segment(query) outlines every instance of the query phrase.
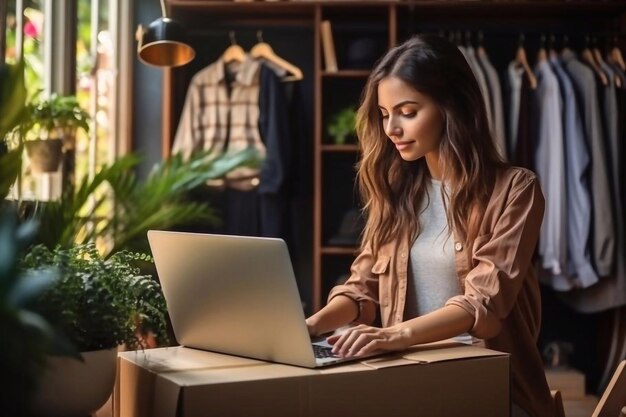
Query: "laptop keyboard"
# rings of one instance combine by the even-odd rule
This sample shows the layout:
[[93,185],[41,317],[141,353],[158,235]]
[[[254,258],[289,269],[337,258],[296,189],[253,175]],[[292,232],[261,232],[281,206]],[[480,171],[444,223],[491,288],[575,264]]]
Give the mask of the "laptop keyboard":
[[332,348],[313,344],[313,348],[315,357],[319,359],[330,358],[338,357],[332,353]]

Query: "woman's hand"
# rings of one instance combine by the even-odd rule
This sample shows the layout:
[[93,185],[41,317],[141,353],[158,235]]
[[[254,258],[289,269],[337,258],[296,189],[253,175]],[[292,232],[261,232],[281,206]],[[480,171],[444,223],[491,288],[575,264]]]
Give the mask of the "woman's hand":
[[359,325],[348,329],[340,334],[330,336],[327,340],[333,347],[333,354],[342,357],[364,356],[375,351],[388,351],[403,350],[407,348],[412,344],[409,341],[408,329],[397,326],[386,328],[380,328],[363,325]]

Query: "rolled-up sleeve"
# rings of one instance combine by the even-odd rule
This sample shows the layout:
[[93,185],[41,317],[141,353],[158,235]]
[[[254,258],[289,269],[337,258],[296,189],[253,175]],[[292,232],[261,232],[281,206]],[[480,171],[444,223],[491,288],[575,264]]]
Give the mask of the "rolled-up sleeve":
[[532,265],[532,258],[537,242],[543,217],[545,201],[536,177],[525,177],[511,190],[508,201],[491,234],[477,237],[472,248],[473,267],[468,273],[464,282],[464,294],[451,298],[445,305],[455,305],[462,308],[475,318],[470,334],[481,339],[488,339],[497,335],[501,330],[502,322],[513,309],[520,291]]
[[[376,308],[379,298],[379,286],[378,279],[379,275],[375,272],[376,266],[375,258],[369,248],[365,248],[353,262],[351,268],[351,275],[346,282],[342,285],[335,286],[331,291],[328,297],[328,302],[337,296],[342,295],[348,297],[357,303],[359,308],[359,315],[355,322],[367,324],[371,324],[374,320],[376,315]],[[385,262],[389,262],[388,256]]]

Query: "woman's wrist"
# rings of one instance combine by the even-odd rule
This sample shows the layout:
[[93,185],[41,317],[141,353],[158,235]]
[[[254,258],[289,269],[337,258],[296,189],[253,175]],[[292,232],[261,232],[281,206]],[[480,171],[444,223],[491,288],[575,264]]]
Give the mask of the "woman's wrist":
[[310,336],[316,336],[319,334],[317,326],[317,322],[315,315],[306,319],[306,323],[308,330]]
[[405,349],[414,344],[413,340],[413,331],[409,323],[410,322],[403,322],[396,325],[391,328]]

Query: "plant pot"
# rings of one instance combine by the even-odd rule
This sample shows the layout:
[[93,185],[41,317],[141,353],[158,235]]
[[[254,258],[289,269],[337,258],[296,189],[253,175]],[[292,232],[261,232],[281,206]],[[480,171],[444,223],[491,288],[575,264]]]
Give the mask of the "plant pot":
[[58,170],[62,157],[63,142],[62,139],[38,139],[36,140],[29,140],[25,142],[26,149],[30,162],[31,169],[35,173],[44,173],[55,172]]
[[53,356],[48,357],[45,370],[40,381],[39,388],[33,398],[33,413],[38,416],[81,417],[90,415],[102,407],[111,395],[116,377],[116,369],[117,348],[102,350],[81,353],[85,361],[78,360],[74,358]]

